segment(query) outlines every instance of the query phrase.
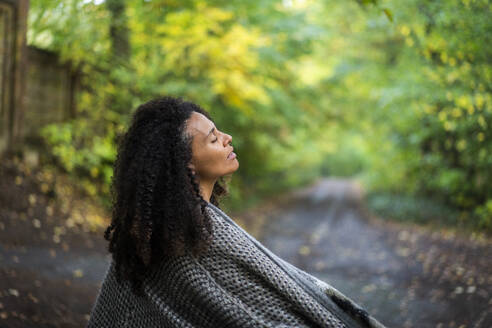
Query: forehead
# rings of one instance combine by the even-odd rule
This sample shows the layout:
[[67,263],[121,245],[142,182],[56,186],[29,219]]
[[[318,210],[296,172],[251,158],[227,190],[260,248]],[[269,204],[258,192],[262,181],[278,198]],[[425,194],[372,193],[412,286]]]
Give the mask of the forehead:
[[214,123],[205,116],[202,114],[194,111],[188,120],[187,125],[187,132],[193,136],[198,136],[202,138],[203,138],[207,135],[210,130],[214,125]]

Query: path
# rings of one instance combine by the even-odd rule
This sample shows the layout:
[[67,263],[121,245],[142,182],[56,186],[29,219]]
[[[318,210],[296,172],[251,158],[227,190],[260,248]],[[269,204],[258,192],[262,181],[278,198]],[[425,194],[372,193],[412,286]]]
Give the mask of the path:
[[[413,227],[366,218],[361,209],[360,192],[353,182],[342,180],[322,180],[320,183],[292,194],[288,201],[280,203],[264,213],[262,229],[256,236],[269,248],[283,258],[329,283],[356,301],[389,327],[476,327],[492,327],[491,302],[492,289],[491,246],[489,241],[476,241],[429,231],[423,228]],[[36,208],[26,217],[14,211],[1,209],[0,218],[0,327],[18,328],[71,327],[84,327],[109,260],[105,253],[106,243],[102,238],[102,232],[92,233],[76,227],[68,230],[59,241],[50,234],[61,224],[51,220],[36,222]],[[38,199],[39,208],[45,210],[45,205]],[[246,228],[254,222],[245,220]],[[4,207],[8,197],[3,194]],[[237,217],[239,223],[245,215]]]
[[492,248],[490,243],[484,242],[480,243],[455,236],[432,232],[417,227],[386,223],[377,219],[369,220],[361,206],[361,193],[356,184],[347,180],[325,179],[310,187],[297,192],[278,209],[264,219],[262,233],[257,235],[264,245],[282,258],[329,283],[361,305],[388,327],[492,327]]

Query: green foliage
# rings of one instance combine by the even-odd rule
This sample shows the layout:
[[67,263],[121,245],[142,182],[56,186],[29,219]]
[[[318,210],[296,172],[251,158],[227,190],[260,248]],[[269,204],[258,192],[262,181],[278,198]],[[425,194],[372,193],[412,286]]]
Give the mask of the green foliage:
[[[62,168],[76,176],[81,178],[80,182],[83,188],[89,195],[94,196],[100,192],[108,194],[113,169],[112,164],[116,157],[116,151],[113,142],[115,132],[110,130],[104,137],[92,135],[90,127],[91,122],[84,120],[74,120],[74,121],[58,124],[51,124],[42,128],[41,135],[44,139],[51,147],[51,154]],[[98,181],[102,182],[101,185],[93,182]]]
[[[47,127],[43,133],[60,165],[69,172],[104,185],[108,184],[117,136],[124,131],[132,110],[147,99],[164,94],[179,96],[195,101],[211,112],[219,128],[231,134],[241,164],[232,181],[232,205],[245,196],[254,198],[296,187],[324,174],[359,177],[371,192],[394,193],[403,197],[428,200],[454,210],[458,217],[454,222],[466,221],[483,229],[492,227],[492,189],[487,187],[492,178],[492,130],[491,57],[491,5],[485,0],[428,1],[424,0],[388,1],[241,0],[125,1],[125,20],[118,25],[129,35],[128,62],[116,63],[112,52],[110,29],[113,17],[105,5],[86,0],[32,0],[30,10],[28,39],[31,44],[57,51],[83,73],[79,95],[77,119],[64,124]],[[414,213],[409,216],[430,220],[438,215],[419,215]],[[414,204],[409,199],[403,207],[410,209]],[[416,206],[423,212],[432,206]],[[378,203],[389,208],[392,201]]]
[[[404,185],[404,190],[444,201],[448,205],[460,210],[463,218],[482,222],[483,226],[490,226],[490,215],[485,204],[492,196],[492,192],[486,181],[492,181],[490,167],[492,160],[492,135],[488,127],[492,117],[491,86],[492,71],[489,59],[492,55],[491,38],[490,4],[486,1],[453,1],[441,2],[407,1],[404,8],[393,5],[396,23],[392,38],[401,44],[399,54],[388,67],[388,79],[385,86],[380,89],[384,106],[379,107],[388,126],[383,136],[390,139],[388,154],[391,160],[384,163],[379,159],[375,160],[379,174],[389,178],[401,169],[402,174],[394,182]],[[395,166],[399,168],[392,172]]]
[[27,42],[38,47],[55,51],[59,53],[63,61],[70,61],[76,67],[83,64],[92,65],[100,65],[101,62],[110,45],[108,35],[109,30],[105,27],[109,24],[109,16],[107,12],[100,7],[88,1],[76,0],[52,1],[54,0],[36,0],[30,2],[28,21]]

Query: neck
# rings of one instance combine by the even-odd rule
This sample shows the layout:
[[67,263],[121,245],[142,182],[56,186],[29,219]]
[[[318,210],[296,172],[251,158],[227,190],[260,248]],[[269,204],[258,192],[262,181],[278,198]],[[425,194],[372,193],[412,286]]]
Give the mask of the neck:
[[213,180],[200,180],[199,183],[200,188],[200,192],[204,200],[205,200],[210,203],[210,200],[216,180],[215,179]]

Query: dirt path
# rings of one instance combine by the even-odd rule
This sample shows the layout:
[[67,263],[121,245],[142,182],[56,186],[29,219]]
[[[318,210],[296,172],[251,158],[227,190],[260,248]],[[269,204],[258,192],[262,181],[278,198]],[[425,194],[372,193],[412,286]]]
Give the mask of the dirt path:
[[40,170],[31,170],[21,164],[4,161],[0,166],[0,328],[84,327],[88,319],[88,315],[95,298],[109,259],[105,254],[106,244],[102,237],[102,231],[93,232],[82,222],[73,222],[70,218],[70,206],[62,206],[61,202],[53,197],[51,185],[39,176]]
[[0,327],[18,328],[41,327],[84,327],[90,310],[109,260],[104,254],[105,244],[101,242],[102,237],[96,234],[77,229],[72,230],[64,235],[59,242],[53,242],[51,231],[57,226],[44,221],[39,228],[34,227],[30,221],[19,219],[10,219],[2,213],[0,217],[0,241]]
[[392,224],[374,218],[369,219],[361,207],[361,194],[358,186],[349,180],[322,180],[313,186],[299,191],[265,217],[261,232],[257,234],[258,239],[275,253],[295,265],[329,283],[361,305],[388,327],[492,327],[492,249],[490,241],[480,241],[408,225]]
[[[430,232],[426,229],[387,223],[365,217],[360,207],[360,192],[352,182],[340,180],[323,180],[318,184],[294,193],[287,201],[272,205],[262,212],[262,219],[254,221],[247,219],[252,212],[234,217],[275,253],[292,263],[324,280],[352,298],[389,327],[492,327],[491,302],[492,289],[491,244],[487,241],[478,241],[440,233]],[[15,200],[13,194],[2,194],[0,200],[0,327],[84,327],[109,261],[105,251],[106,243],[102,238],[102,232],[89,232],[76,226],[55,237],[63,222],[58,222],[56,213],[51,218],[38,220],[47,206],[39,196],[35,205],[20,205],[23,201]]]

